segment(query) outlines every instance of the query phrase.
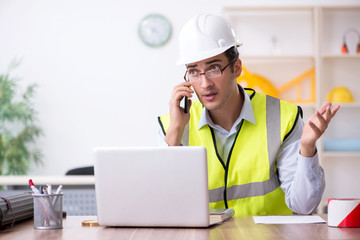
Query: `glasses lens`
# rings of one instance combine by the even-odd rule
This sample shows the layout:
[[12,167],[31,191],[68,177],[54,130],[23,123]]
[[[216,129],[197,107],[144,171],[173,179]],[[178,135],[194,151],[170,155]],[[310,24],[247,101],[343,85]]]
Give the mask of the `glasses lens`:
[[193,82],[195,82],[199,80],[200,78],[200,74],[196,73],[195,74],[191,74],[187,73],[187,76],[186,74],[188,81]]
[[[187,72],[185,76],[186,80],[192,82],[196,82],[200,80],[201,78],[200,76],[204,73],[194,72]],[[221,69],[213,69],[205,72],[205,76],[208,78],[216,78],[222,75]]]
[[209,78],[215,78],[220,76],[221,74],[221,70],[219,69],[213,69],[215,70],[210,70],[206,72],[205,73],[206,77]]

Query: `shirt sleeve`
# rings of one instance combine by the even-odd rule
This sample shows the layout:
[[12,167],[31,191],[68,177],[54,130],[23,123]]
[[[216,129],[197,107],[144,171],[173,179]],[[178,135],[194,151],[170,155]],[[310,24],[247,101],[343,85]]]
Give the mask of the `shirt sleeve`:
[[285,194],[285,200],[288,207],[293,211],[299,214],[309,214],[313,212],[319,204],[321,200],[325,187],[325,178],[323,168],[320,166],[319,159],[317,152],[314,157],[303,157],[300,153],[300,146],[301,148],[300,140],[304,124],[301,118],[299,118],[292,132],[283,143],[277,156],[277,168],[281,187]]

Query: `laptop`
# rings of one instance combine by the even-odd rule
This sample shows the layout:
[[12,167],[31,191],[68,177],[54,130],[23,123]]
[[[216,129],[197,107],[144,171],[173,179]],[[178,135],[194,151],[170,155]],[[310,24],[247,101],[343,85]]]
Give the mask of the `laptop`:
[[100,225],[111,226],[156,227],[207,227],[225,220],[221,219],[210,221],[206,147],[183,147],[117,147],[95,148],[94,152],[95,160],[94,167],[97,208],[97,217]]

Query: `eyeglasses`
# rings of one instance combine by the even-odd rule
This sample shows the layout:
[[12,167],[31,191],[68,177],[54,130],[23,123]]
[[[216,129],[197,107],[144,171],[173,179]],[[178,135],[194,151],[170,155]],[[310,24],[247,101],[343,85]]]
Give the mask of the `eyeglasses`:
[[205,75],[206,77],[210,79],[219,77],[220,76],[221,76],[224,71],[228,66],[236,61],[237,60],[232,60],[234,61],[229,62],[225,67],[221,69],[218,65],[214,65],[210,67],[210,69],[202,73],[197,70],[193,69],[187,70],[185,73],[184,77],[185,81],[190,82],[197,82],[201,80],[201,75]]

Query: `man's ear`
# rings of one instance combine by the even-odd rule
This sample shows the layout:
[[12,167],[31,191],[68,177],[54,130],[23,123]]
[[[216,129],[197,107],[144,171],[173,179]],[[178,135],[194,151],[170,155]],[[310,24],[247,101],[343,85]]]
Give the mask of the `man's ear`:
[[241,75],[242,71],[242,63],[240,59],[237,59],[234,63],[234,73],[236,78],[237,78]]

